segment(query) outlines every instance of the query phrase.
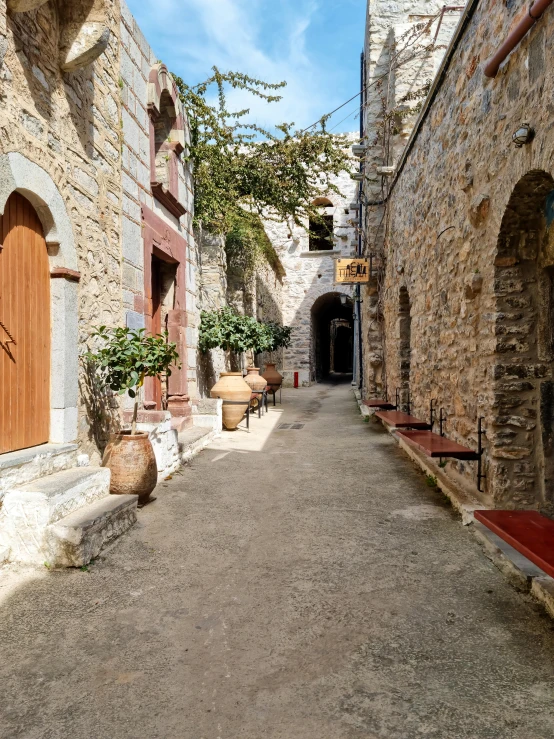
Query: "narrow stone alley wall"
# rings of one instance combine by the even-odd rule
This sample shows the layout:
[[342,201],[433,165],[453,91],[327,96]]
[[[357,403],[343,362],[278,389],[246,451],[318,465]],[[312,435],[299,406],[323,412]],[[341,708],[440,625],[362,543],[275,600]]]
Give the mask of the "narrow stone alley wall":
[[367,395],[382,394],[388,389],[394,394],[393,388],[386,388],[383,351],[385,332],[383,321],[383,301],[379,269],[382,264],[383,248],[386,232],[385,198],[396,166],[409,138],[417,117],[417,108],[438,68],[460,16],[461,9],[455,6],[447,8],[438,2],[424,3],[414,0],[391,4],[388,0],[369,0],[367,7],[366,28],[364,55],[363,108],[365,134],[362,142],[365,147],[363,200],[364,224],[364,253],[372,256],[376,270],[374,279],[364,290],[364,300],[361,307],[362,317],[364,350],[363,365],[364,391]]
[[[519,16],[519,8],[483,1],[468,8],[466,24],[448,54],[448,61],[391,183],[384,220],[386,227],[381,293],[384,319],[384,362],[389,393],[402,384],[401,290],[409,294],[411,323],[411,361],[409,387],[414,415],[427,418],[431,399],[445,411],[447,436],[475,449],[478,418],[483,416],[487,431],[485,457],[486,493],[497,507],[537,508],[553,512],[554,490],[549,460],[552,435],[552,342],[551,338],[552,194],[554,190],[554,135],[550,124],[551,106],[544,102],[554,87],[554,75],[551,64],[554,17],[547,13],[510,56],[494,80],[483,76],[483,66]],[[514,132],[528,120],[536,133],[533,142],[516,149],[511,139]],[[475,485],[475,463],[451,462],[446,470]]]

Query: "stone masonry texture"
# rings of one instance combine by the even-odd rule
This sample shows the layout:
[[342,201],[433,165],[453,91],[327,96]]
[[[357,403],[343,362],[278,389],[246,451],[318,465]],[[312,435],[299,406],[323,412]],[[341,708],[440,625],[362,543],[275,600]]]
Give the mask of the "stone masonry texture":
[[[299,372],[299,381],[302,386],[307,386],[315,380],[315,361],[312,330],[312,309],[316,301],[323,296],[335,293],[352,294],[352,286],[335,284],[335,258],[355,256],[357,244],[357,211],[350,210],[349,205],[357,199],[357,185],[346,171],[334,182],[340,193],[321,193],[334,204],[325,211],[327,215],[334,215],[334,239],[333,250],[328,252],[309,252],[309,240],[307,231],[301,227],[267,219],[264,224],[266,231],[281,261],[286,273],[283,282],[283,324],[293,327],[291,346],[283,352],[283,364],[277,368],[283,372],[285,385],[292,386],[295,371]],[[357,142],[360,138],[355,134],[348,134],[349,144]]]
[[[120,118],[120,92],[118,84],[119,54],[119,3],[106,0],[106,22],[110,32],[110,40],[104,53],[95,62],[68,74],[59,68],[59,21],[57,3],[49,2],[30,12],[7,14],[5,1],[0,3],[0,154],[17,152],[38,165],[50,175],[62,195],[72,225],[81,277],[78,290],[79,337],[82,348],[91,327],[98,324],[117,325],[122,322],[120,244],[121,212]],[[86,376],[80,378],[79,440],[87,453],[96,452],[85,396]]]
[[[451,438],[476,450],[478,417],[483,417],[487,434],[485,442],[486,501],[498,507],[535,508],[553,512],[554,490],[550,459],[552,444],[552,363],[554,359],[551,335],[551,268],[554,262],[550,206],[554,182],[554,138],[551,125],[554,76],[552,64],[554,16],[548,12],[510,56],[494,80],[483,76],[483,66],[520,16],[520,6],[483,1],[476,4],[390,193],[388,203],[379,216],[387,226],[381,239],[383,264],[378,321],[383,323],[383,378],[379,389],[409,388],[412,412],[426,419],[431,398],[447,417],[445,432]],[[448,462],[447,473],[475,487],[475,463]],[[536,130],[533,142],[518,149],[512,142],[512,134],[526,121]],[[403,296],[408,300],[408,313],[402,308]],[[370,174],[373,164],[369,158],[365,165]],[[365,331],[372,317],[365,314]]]

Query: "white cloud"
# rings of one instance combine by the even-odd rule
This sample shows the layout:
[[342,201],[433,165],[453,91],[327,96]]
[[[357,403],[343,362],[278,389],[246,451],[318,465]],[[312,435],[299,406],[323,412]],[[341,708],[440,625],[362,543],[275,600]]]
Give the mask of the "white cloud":
[[325,82],[306,46],[306,35],[319,5],[318,0],[186,0],[130,0],[130,6],[158,55],[170,68],[189,82],[198,82],[207,77],[214,64],[223,71],[234,70],[271,82],[287,81],[287,87],[280,91],[283,100],[270,106],[242,91],[230,91],[229,96],[229,107],[235,109],[250,108],[254,120],[261,125],[294,121],[298,127],[309,125],[319,118],[326,110],[328,95],[324,89]]

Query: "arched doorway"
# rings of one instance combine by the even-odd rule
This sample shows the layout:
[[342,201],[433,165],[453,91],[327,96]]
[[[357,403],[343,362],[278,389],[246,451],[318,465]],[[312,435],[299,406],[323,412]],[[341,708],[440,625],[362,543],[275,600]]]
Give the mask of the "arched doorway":
[[511,196],[502,220],[495,263],[495,296],[496,300],[494,380],[495,384],[493,458],[493,493],[497,504],[520,508],[539,506],[554,510],[554,232],[551,225],[554,220],[554,178],[544,171],[530,171],[518,182]]
[[0,220],[0,454],[48,442],[50,426],[50,275],[48,255],[41,222],[31,203],[19,193],[13,193],[8,200]]
[[323,295],[314,302],[311,312],[312,338],[311,365],[311,380],[320,381],[328,377],[332,373],[346,375],[352,374],[353,354],[353,302],[349,295],[334,292]]
[[400,401],[405,411],[409,408],[410,396],[411,354],[411,306],[409,293],[406,287],[402,286],[399,293],[398,331],[399,341],[399,351]]

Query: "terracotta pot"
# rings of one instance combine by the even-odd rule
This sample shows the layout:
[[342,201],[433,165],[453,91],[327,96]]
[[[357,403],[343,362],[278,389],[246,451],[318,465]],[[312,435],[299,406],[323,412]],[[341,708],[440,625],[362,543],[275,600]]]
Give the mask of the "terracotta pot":
[[219,381],[214,385],[211,391],[211,397],[234,401],[243,401],[242,403],[232,404],[228,404],[224,403],[222,408],[223,424],[227,430],[234,430],[238,425],[244,416],[248,407],[251,397],[252,392],[250,387],[244,380],[242,376],[242,372],[225,372],[221,373]]
[[[249,367],[247,370],[247,374],[244,379],[247,384],[251,387],[252,391],[261,392],[267,387],[267,382],[259,373],[259,368],[253,367]],[[257,408],[262,399],[261,396],[253,392],[251,398],[251,405],[253,408]]]
[[283,381],[283,377],[276,369],[275,363],[268,363],[266,366],[266,370],[262,376],[266,379],[268,384],[267,387],[268,392],[274,393],[279,390],[281,386]]
[[139,496],[139,503],[145,503],[156,486],[157,482],[157,466],[153,448],[147,433],[141,432],[132,435],[129,430],[112,435],[103,455],[102,466],[109,468],[111,472],[110,493],[115,494],[135,494]]

